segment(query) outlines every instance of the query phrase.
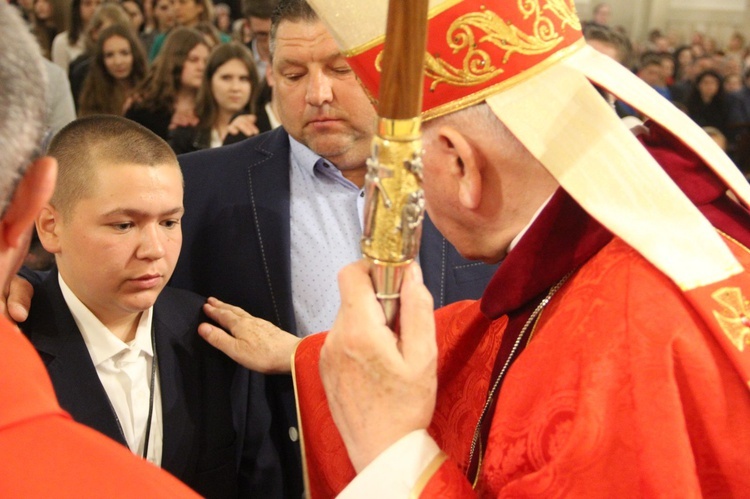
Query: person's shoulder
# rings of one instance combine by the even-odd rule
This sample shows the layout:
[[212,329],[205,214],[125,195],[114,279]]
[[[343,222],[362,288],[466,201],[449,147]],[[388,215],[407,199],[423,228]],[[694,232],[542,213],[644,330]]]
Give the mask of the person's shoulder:
[[202,150],[180,155],[178,159],[184,172],[188,173],[194,169],[201,169],[219,166],[249,167],[272,156],[288,154],[289,147],[288,134],[282,129],[275,129],[226,146]]
[[19,328],[28,334],[41,319],[46,320],[51,317],[51,303],[53,298],[58,298],[62,299],[62,292],[59,285],[57,271],[53,270],[45,274],[44,272],[32,271],[39,280],[32,283],[34,291],[31,301],[28,318],[25,322],[19,324]]
[[172,310],[177,310],[188,311],[186,310],[198,311],[202,310],[202,306],[206,301],[205,297],[191,291],[170,286],[166,286],[162,291],[156,301],[160,307],[166,307]]
[[186,340],[188,344],[198,343],[193,339],[200,339],[197,333],[197,328],[200,323],[208,320],[203,311],[203,305],[206,301],[204,297],[187,290],[166,286],[155,302],[153,310],[155,326],[165,335],[174,338],[182,338],[178,341],[183,344]]
[[592,295],[610,303],[612,314],[629,314],[636,310],[643,317],[653,314],[686,314],[687,306],[684,296],[677,286],[663,273],[627,243],[615,236],[609,243],[582,267],[580,271]]
[[176,128],[170,132],[168,143],[177,155],[185,154],[199,149],[196,145],[196,140],[198,132],[198,128],[194,126],[182,126]]
[[69,86],[68,76],[64,69],[56,64],[44,58],[43,60],[48,79],[48,87],[53,90],[59,90],[61,86]]
[[69,66],[69,70],[70,78],[79,78],[85,75],[89,68],[91,63],[91,56],[84,53],[79,56],[72,61]]
[[69,44],[69,31],[62,31],[55,36],[53,40],[52,45],[53,49],[56,47],[63,47]]
[[[39,456],[32,466],[17,460],[13,463],[7,461],[11,471],[4,469],[2,489],[4,497],[42,497],[49,494],[52,485],[56,496],[77,496],[83,490],[94,496],[106,497],[193,498],[199,496],[170,474],[136,456],[126,448],[92,429],[74,421],[60,410],[48,410],[38,416],[3,429],[4,443],[8,443],[8,449]],[[29,374],[25,371],[17,374],[22,378]],[[54,482],[49,481],[54,476]]]

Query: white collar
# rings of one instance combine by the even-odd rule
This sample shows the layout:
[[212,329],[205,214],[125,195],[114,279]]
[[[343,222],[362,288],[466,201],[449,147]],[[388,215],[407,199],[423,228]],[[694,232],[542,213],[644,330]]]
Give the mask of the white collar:
[[507,252],[508,253],[515,247],[531,226],[538,217],[542,211],[548,204],[554,194],[554,192],[552,196],[551,194],[540,206],[533,215],[529,222],[513,239],[508,247]]
[[65,282],[58,272],[58,279],[63,296],[80,331],[95,366],[117,355],[121,352],[128,349],[137,349],[152,357],[153,353],[151,338],[151,334],[153,314],[153,306],[142,313],[137,328],[135,338],[130,344],[124,342],[114,335],[80,300]]

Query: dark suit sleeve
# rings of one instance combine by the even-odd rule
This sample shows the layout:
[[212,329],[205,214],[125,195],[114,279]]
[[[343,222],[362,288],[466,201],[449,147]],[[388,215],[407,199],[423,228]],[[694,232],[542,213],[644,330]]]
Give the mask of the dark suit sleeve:
[[18,275],[23,278],[30,282],[35,288],[45,280],[51,271],[46,271],[34,270],[24,266],[19,270]]

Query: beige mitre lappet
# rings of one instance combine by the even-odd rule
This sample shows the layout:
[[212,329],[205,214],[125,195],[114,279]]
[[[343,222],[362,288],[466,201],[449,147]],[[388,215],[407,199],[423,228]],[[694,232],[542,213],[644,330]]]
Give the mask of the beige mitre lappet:
[[[750,388],[750,275],[739,264],[719,234],[661,168],[596,90],[593,83],[632,105],[673,134],[706,162],[741,203],[750,207],[750,185],[729,158],[699,126],[624,67],[586,45],[573,0],[430,0],[422,120],[427,120],[485,101],[498,117],[586,211],[670,278],[681,290],[708,325]],[[386,0],[308,0],[332,33],[369,94],[377,97],[388,5]]]

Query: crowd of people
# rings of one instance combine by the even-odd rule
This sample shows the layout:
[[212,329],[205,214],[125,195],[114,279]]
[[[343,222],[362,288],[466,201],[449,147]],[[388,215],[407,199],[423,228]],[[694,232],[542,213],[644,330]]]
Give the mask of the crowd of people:
[[[633,40],[623,27],[610,24],[611,8],[607,3],[601,3],[594,6],[591,20],[584,24],[584,35],[590,40],[603,41],[615,49],[615,58],[689,116],[719,143],[746,175],[750,175],[750,75],[750,47],[743,32],[735,31],[725,40],[718,40],[703,33],[679,34],[656,28],[650,31],[646,40]],[[639,110],[628,104],[616,102],[616,108],[620,117],[644,118]]]
[[[75,111],[67,113],[67,122],[82,116],[105,114],[125,116],[146,126],[170,143],[177,153],[218,146],[269,130],[275,118],[269,119],[271,92],[266,83],[265,68],[268,62],[268,25],[275,1],[267,0],[248,2],[245,10],[234,14],[227,4],[214,5],[211,0],[176,0],[104,2],[100,0],[42,0],[31,2],[18,2],[18,7],[46,58],[61,68],[69,78],[69,90],[75,104]],[[51,129],[53,133],[66,123],[57,121]],[[51,107],[60,107],[62,102],[50,102]],[[225,74],[232,68],[232,76]]]
[[[70,496],[80,469],[88,471],[79,492],[112,496],[225,497],[422,497],[739,495],[747,489],[750,401],[750,301],[750,187],[740,171],[750,130],[750,59],[741,34],[723,46],[699,35],[684,47],[655,31],[644,45],[609,25],[610,7],[599,3],[590,22],[580,22],[572,1],[433,0],[422,107],[423,158],[403,161],[423,179],[425,210],[417,259],[404,272],[399,325],[389,329],[360,247],[367,194],[390,170],[370,160],[373,136],[398,124],[378,117],[372,98],[379,95],[380,64],[362,64],[364,52],[383,50],[386,9],[367,0],[248,0],[241,15],[211,0],[19,1],[15,8],[0,4],[0,36],[13,37],[12,52],[0,52],[0,138],[11,147],[5,163],[0,260],[6,318],[0,322],[0,340],[14,360],[0,369],[0,459],[11,472],[0,479],[0,496]],[[54,262],[49,272],[19,267],[31,223]],[[67,98],[46,90],[61,71]],[[452,42],[471,39],[463,48],[484,56],[476,65]],[[476,35],[481,32],[524,35],[514,42]],[[73,111],[67,121],[48,118],[64,104]],[[128,473],[108,483],[112,463]],[[436,26],[461,26],[448,39]]]
[[[173,215],[156,225],[173,228],[170,233],[182,240],[179,262],[167,262],[159,279],[161,287],[171,275],[170,286],[228,301],[300,337],[324,330],[333,322],[339,300],[335,275],[342,266],[358,259],[366,166],[375,125],[375,109],[327,31],[303,0],[280,1],[271,19],[266,2],[249,2],[245,13],[255,36],[245,44],[236,41],[217,44],[196,29],[183,26],[171,28],[144,79],[129,93],[123,84],[124,118],[135,127],[137,121],[180,152],[194,151],[180,156],[184,185],[184,215]],[[299,498],[304,490],[297,418],[291,377],[285,374],[260,378],[244,368],[235,374],[231,397],[237,441],[217,458],[236,453],[237,492],[242,496]],[[464,260],[430,222],[426,220],[419,257],[436,306],[479,296],[497,266]],[[43,237],[41,243],[56,259],[51,277],[24,271],[37,295],[52,296],[59,306],[52,321],[59,331],[68,331],[77,310],[60,292],[63,287],[63,249]],[[140,418],[123,418],[105,411],[89,421],[94,428],[135,449],[143,448],[147,411]],[[122,125],[94,115],[79,118],[54,136],[53,147],[66,136],[91,135],[91,152],[100,149],[95,142],[112,140],[92,130],[122,129]],[[161,464],[201,492],[215,490],[222,466],[209,476],[195,468],[177,471],[166,464],[165,455],[175,456],[177,443],[164,430]],[[25,318],[15,314],[12,297],[7,307],[48,363],[63,363],[63,356],[48,356],[37,332],[36,298]],[[132,262],[163,262],[169,253],[157,250],[161,240],[151,232],[133,247]],[[72,414],[80,414],[83,395],[78,388],[91,384],[101,367],[97,364],[83,374],[61,405]],[[105,224],[124,234],[145,232],[147,211],[121,208],[126,223]],[[141,362],[140,389],[148,390],[148,369],[154,370],[153,349],[141,343]],[[134,318],[164,314],[158,300],[140,301]],[[199,449],[209,427],[200,427],[181,445]],[[116,3],[104,3],[93,13],[92,20],[105,19],[104,12],[123,12]],[[87,324],[74,322],[73,331],[80,355]],[[126,51],[128,37],[111,35],[102,44],[112,40]],[[117,419],[139,426],[140,430],[118,431]],[[159,358],[175,357],[171,346],[160,351],[158,341],[155,348]],[[253,84],[262,73],[275,89]],[[256,95],[268,102],[255,108],[247,102]],[[107,159],[96,156],[86,159],[92,169]],[[177,399],[195,400],[187,385],[187,392],[177,391]],[[125,23],[114,22],[96,31],[118,30]],[[159,364],[158,376],[173,377],[166,365]],[[75,167],[76,162],[59,158],[60,169]],[[218,382],[213,396],[220,403],[224,388]],[[284,126],[258,134],[264,123]],[[244,136],[254,136],[224,147],[213,147]],[[134,196],[141,190],[127,188],[124,177],[120,188]],[[99,390],[99,403],[114,396]],[[184,325],[185,342],[191,343],[188,323]],[[95,61],[89,59],[87,73],[93,74]],[[96,311],[90,323],[104,322]],[[98,307],[79,299],[90,311]],[[115,414],[125,405],[113,404]],[[178,233],[172,225],[180,217]],[[95,327],[100,333],[110,326]],[[64,210],[58,220],[65,221]]]
[[[145,125],[170,142],[178,153],[235,142],[278,125],[271,103],[271,89],[265,77],[269,57],[268,42],[270,17],[274,0],[246,0],[242,13],[234,11],[226,4],[213,5],[211,0],[158,0],[113,2],[102,7],[102,0],[40,0],[36,2],[19,1],[18,6],[46,56],[68,73],[77,116],[99,113],[125,115]],[[726,40],[718,40],[700,32],[680,34],[653,29],[646,40],[631,39],[624,27],[611,25],[612,9],[607,3],[594,5],[590,20],[583,23],[587,39],[606,39],[617,46],[618,60],[686,113],[719,143],[745,173],[750,175],[750,49],[743,32],[736,31]],[[231,41],[235,46],[236,60],[247,66],[248,77],[237,92],[241,98],[216,95],[210,76],[200,78],[208,64],[209,55],[220,46]],[[193,39],[199,33],[209,54],[201,47],[191,59],[177,41],[166,43],[171,34],[184,43],[189,37],[180,28],[191,29]],[[639,110],[626,103],[616,102],[616,109],[622,117],[644,118]],[[113,34],[109,31],[105,40],[100,40],[100,34],[113,23],[121,26],[118,37],[106,43]],[[249,56],[238,46],[245,46],[253,53]],[[232,127],[225,122],[228,115],[234,120]],[[223,118],[216,122],[215,108]],[[157,60],[164,46],[170,48]]]

